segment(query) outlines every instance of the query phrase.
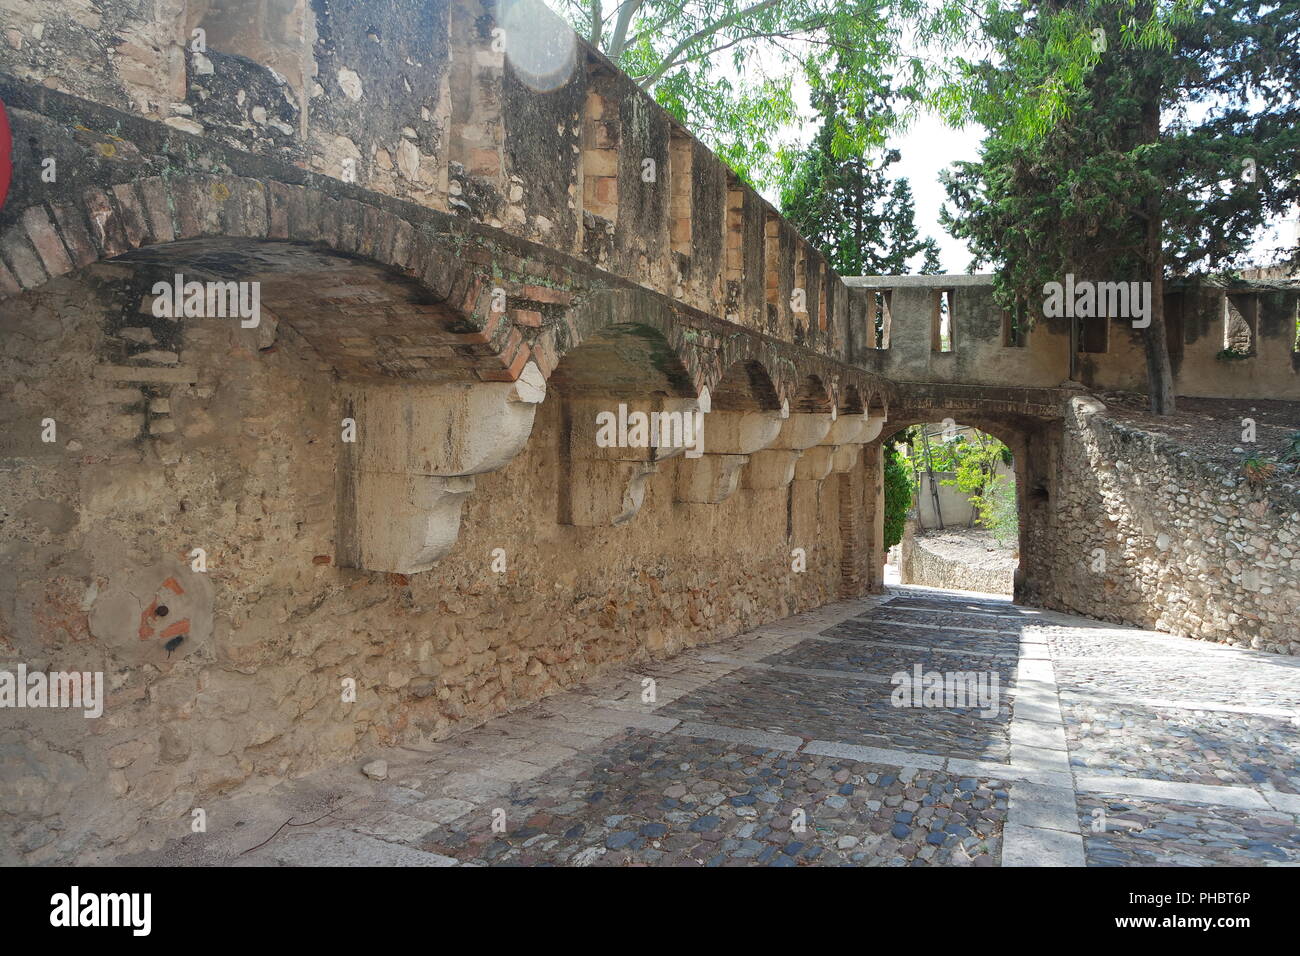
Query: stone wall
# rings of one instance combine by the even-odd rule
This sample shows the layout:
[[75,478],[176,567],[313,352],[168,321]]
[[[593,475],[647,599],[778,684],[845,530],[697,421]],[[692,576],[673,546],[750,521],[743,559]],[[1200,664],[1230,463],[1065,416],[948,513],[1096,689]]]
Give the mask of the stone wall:
[[990,551],[985,545],[993,539],[989,532],[962,530],[917,535],[914,520],[909,520],[899,550],[899,570],[901,583],[931,587],[1012,595],[1017,560],[1011,551],[1000,549]]
[[1300,494],[1273,485],[1267,492],[1251,486],[1242,475],[1195,459],[1170,440],[1117,423],[1094,398],[1077,397],[1069,401],[1048,534],[1051,585],[1032,596],[1049,606],[1114,621],[1287,654],[1300,654]]
[[[1016,336],[1008,314],[995,300],[991,275],[926,275],[922,276],[849,277],[851,330],[873,329],[879,294],[887,300],[889,338],[883,349],[855,339],[851,357],[862,366],[901,382],[932,382],[992,386],[1053,387],[1072,378],[1088,389],[1146,391],[1145,336],[1126,318],[1078,319],[1081,339],[1071,373],[1071,319],[1041,317],[1037,302],[1031,327]],[[1295,281],[1241,281],[1229,286],[1187,279],[1170,285],[1166,295],[1167,329],[1175,395],[1209,397],[1300,398],[1300,352],[1296,348],[1297,311],[1300,307],[1300,285]],[[939,293],[947,292],[952,310],[952,350],[937,351],[933,332]],[[1221,354],[1235,327],[1245,327],[1246,350],[1231,361]]]
[[[0,859],[35,863],[93,857],[102,848],[123,849],[148,823],[151,835],[184,833],[193,807],[242,784],[276,780],[357,755],[368,747],[437,737],[588,679],[610,662],[661,656],[830,601],[869,580],[869,547],[845,548],[844,518],[872,512],[862,463],[819,481],[798,477],[766,490],[742,484],[718,503],[686,504],[674,493],[683,458],[664,460],[646,478],[641,512],[620,526],[580,527],[557,520],[569,466],[563,461],[567,383],[582,382],[579,353],[562,360],[523,451],[502,470],[481,476],[464,506],[459,541],[430,572],[406,575],[338,568],[340,421],[348,385],[290,325],[246,331],[233,321],[197,320],[168,340],[170,320],[141,315],[133,265],[101,262],[8,302],[0,345],[5,480],[0,485],[0,669],[103,671],[109,696],[101,719],[55,709],[0,711]],[[151,382],[120,382],[102,374],[124,351],[152,350]],[[58,423],[57,441],[42,442],[40,422],[48,416]],[[806,549],[807,571],[792,573],[792,549]],[[356,703],[342,703],[343,679],[356,680]],[[193,571],[191,553],[206,551],[206,573]],[[201,355],[200,382],[185,366]],[[184,638],[165,654],[158,642]]]

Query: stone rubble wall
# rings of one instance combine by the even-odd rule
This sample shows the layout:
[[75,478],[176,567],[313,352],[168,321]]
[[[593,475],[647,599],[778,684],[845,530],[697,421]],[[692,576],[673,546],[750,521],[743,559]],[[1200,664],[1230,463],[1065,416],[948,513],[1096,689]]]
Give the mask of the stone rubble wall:
[[[621,527],[560,525],[562,393],[548,391],[523,452],[501,471],[478,476],[455,548],[428,573],[405,575],[341,569],[334,558],[341,384],[290,325],[281,323],[274,349],[252,350],[236,322],[198,322],[185,340],[206,357],[203,383],[171,385],[165,399],[150,385],[126,385],[95,374],[121,335],[145,336],[129,266],[104,262],[10,303],[0,363],[14,420],[5,422],[5,480],[0,483],[0,669],[103,671],[109,700],[98,720],[64,710],[0,710],[0,862],[82,861],[137,846],[147,825],[151,841],[188,834],[191,810],[240,785],[262,785],[365,754],[367,748],[437,739],[591,678],[609,664],[666,656],[839,598],[846,580],[867,582],[867,547],[849,552],[854,569],[844,567],[843,515],[870,511],[862,463],[854,472],[768,490],[740,489],[718,505],[675,502],[676,458],[649,477],[641,513]],[[185,639],[173,653],[147,655],[136,628],[183,621]],[[46,414],[62,424],[57,443],[41,442],[39,421]],[[208,573],[191,571],[189,553],[206,549]],[[792,573],[791,549],[806,549],[807,572]],[[356,680],[356,703],[342,703],[343,679]],[[167,618],[139,616],[149,604],[170,606]],[[491,570],[497,548],[504,550],[505,573]]]
[[1039,596],[1048,606],[1112,621],[1285,654],[1300,654],[1300,495],[1283,487],[1254,488],[1239,474],[1194,459],[1174,442],[1115,421],[1095,399],[1075,397],[1068,405],[1048,541],[1053,585]]
[[947,589],[965,590],[1008,595],[1012,593],[1016,562],[1009,552],[995,552],[993,556],[986,550],[979,534],[916,535],[914,521],[909,520],[900,547],[899,571],[901,583]]

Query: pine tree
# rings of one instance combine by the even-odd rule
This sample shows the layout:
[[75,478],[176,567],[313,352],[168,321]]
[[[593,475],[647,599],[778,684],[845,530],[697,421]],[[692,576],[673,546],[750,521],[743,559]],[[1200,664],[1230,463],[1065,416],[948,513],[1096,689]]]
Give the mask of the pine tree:
[[907,179],[890,179],[887,169],[901,158],[898,150],[877,150],[873,156],[846,147],[834,107],[826,107],[818,133],[804,154],[788,165],[782,197],[782,211],[792,224],[825,255],[832,268],[842,275],[906,275],[917,256],[923,257],[922,273],[939,272],[938,245],[932,238],[918,238],[912,192]]

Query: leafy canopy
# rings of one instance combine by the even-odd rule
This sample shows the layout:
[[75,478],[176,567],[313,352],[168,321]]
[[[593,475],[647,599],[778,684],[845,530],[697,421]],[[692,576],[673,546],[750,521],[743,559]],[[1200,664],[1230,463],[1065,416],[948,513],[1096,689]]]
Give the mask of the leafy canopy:
[[840,134],[853,137],[860,145],[884,143],[885,119],[860,108],[875,90],[889,86],[906,23],[922,14],[925,0],[551,0],[552,6],[586,38],[712,148],[741,176],[756,185],[772,182],[780,170],[778,144],[773,141],[773,131],[800,119],[790,87],[805,78],[814,90],[837,92],[859,120]]

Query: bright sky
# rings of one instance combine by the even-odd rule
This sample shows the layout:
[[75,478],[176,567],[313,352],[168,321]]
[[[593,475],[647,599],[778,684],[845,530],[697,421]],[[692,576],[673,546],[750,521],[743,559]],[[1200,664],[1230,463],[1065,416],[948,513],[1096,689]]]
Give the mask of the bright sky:
[[966,243],[949,235],[939,224],[939,210],[946,198],[946,193],[938,178],[941,171],[954,161],[977,159],[983,129],[978,127],[955,130],[945,126],[936,116],[921,116],[894,145],[900,150],[901,160],[889,168],[892,174],[910,179],[916,206],[915,221],[920,235],[933,237],[939,244],[942,271],[946,273],[965,273],[969,271],[971,255]]
[[[949,235],[939,224],[939,212],[947,195],[939,179],[939,173],[954,161],[977,159],[983,129],[975,126],[959,130],[951,129],[935,116],[921,115],[905,133],[890,141],[890,146],[899,150],[901,159],[889,168],[891,177],[909,179],[915,202],[915,221],[919,235],[933,237],[939,245],[941,270],[946,273],[965,273],[969,271],[971,255],[966,243]],[[810,105],[808,85],[801,75],[796,75],[791,94],[806,122],[780,129],[777,138],[781,141],[807,146],[817,131],[816,116]],[[765,198],[779,206],[778,190],[764,190]],[[767,58],[758,56],[760,69]],[[780,70],[773,57],[771,68]],[[913,266],[920,268],[920,259]]]

